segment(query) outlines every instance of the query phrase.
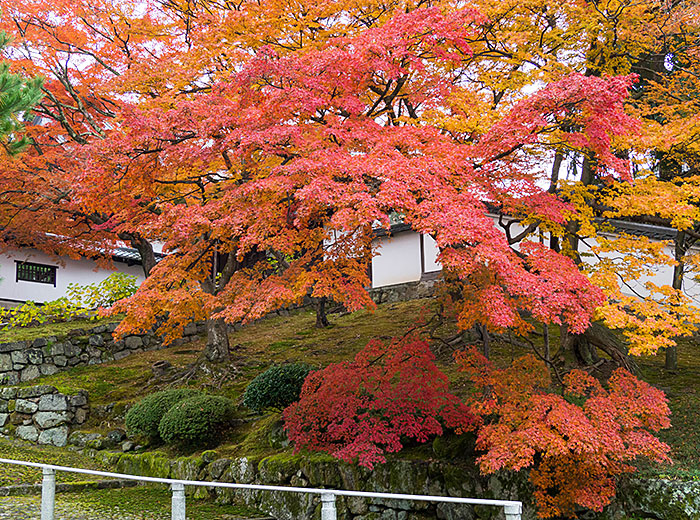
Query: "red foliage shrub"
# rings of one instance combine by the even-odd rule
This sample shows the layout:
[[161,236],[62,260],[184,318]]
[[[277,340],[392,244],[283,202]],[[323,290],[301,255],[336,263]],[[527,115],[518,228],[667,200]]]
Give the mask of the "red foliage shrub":
[[518,470],[531,467],[530,479],[534,487],[539,516],[545,518],[563,515],[572,516],[576,505],[599,511],[614,497],[617,476],[635,469],[629,463],[641,456],[657,461],[668,461],[669,447],[651,433],[670,426],[670,413],[664,393],[621,369],[615,370],[605,390],[596,379],[581,370],[574,370],[565,376],[562,395],[547,392],[551,382],[546,366],[531,355],[517,359],[508,369],[494,369],[487,360],[476,351],[458,354],[457,360],[482,392],[471,404],[473,410],[489,418],[478,433],[477,448],[486,451],[478,460],[482,472],[488,474],[503,469]]
[[433,435],[443,434],[443,427],[454,428],[459,432],[474,428],[475,417],[459,399],[448,391],[448,379],[436,366],[428,344],[415,338],[392,340],[388,345],[378,341],[370,342],[352,361],[330,365],[323,370],[311,373],[303,385],[300,401],[290,406],[284,411],[285,427],[297,450],[304,448],[316,451],[325,451],[340,459],[371,468],[376,463],[385,462],[385,452],[398,452],[402,447],[402,436],[424,443]]

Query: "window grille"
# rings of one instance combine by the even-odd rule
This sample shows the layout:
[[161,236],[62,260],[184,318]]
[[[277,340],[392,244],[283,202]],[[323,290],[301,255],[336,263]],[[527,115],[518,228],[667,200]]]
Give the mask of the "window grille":
[[16,281],[26,281],[49,284],[56,286],[56,275],[57,267],[48,265],[16,261]]

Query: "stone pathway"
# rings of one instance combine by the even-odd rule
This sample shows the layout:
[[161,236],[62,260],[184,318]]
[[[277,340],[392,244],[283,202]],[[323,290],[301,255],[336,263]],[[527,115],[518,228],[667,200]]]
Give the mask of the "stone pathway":
[[[136,515],[122,512],[117,508],[101,510],[95,510],[93,506],[88,509],[84,505],[64,500],[56,502],[55,520],[165,520],[169,517],[165,515],[152,516]],[[15,496],[13,497],[0,497],[0,520],[40,520],[40,497],[32,496]]]
[[[56,501],[55,520],[170,520],[170,512],[165,512],[161,514],[148,513],[138,514],[123,511],[116,507],[95,507],[95,504],[82,504],[77,501],[64,498]],[[40,520],[40,496],[11,496],[9,497],[0,497],[0,520]],[[215,516],[217,520],[247,520],[242,517],[224,514]],[[249,519],[250,520],[273,520],[268,518]]]

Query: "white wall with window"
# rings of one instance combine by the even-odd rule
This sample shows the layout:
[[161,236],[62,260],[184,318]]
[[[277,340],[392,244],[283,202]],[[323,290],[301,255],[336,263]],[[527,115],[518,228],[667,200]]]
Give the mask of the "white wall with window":
[[58,259],[32,249],[10,252],[0,255],[0,305],[10,305],[25,301],[46,302],[65,296],[69,284],[87,285],[100,282],[116,271],[122,272],[137,277],[138,284],[144,280],[143,271],[140,264],[132,265],[118,261],[114,262],[114,270],[99,268],[94,261],[87,259],[74,260],[66,257]]

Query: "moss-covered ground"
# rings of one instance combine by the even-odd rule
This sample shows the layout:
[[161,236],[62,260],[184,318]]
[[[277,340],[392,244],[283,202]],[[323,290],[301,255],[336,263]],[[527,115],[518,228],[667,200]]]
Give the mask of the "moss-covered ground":
[[[191,380],[186,384],[229,397],[239,402],[243,390],[252,379],[274,363],[302,361],[318,367],[349,359],[371,339],[390,339],[426,322],[432,316],[432,304],[429,299],[381,305],[374,311],[330,315],[332,326],[324,329],[315,329],[315,314],[309,311],[298,311],[289,316],[264,319],[229,334],[236,376],[221,385],[215,380]],[[93,409],[114,404],[111,415],[94,413],[85,428],[100,431],[122,425],[124,408],[149,393],[163,389],[167,384],[152,377],[151,367],[156,361],[167,360],[177,369],[185,367],[197,359],[205,343],[201,340],[181,346],[133,355],[121,360],[100,365],[77,368],[33,381],[28,384],[50,384],[69,394],[83,388],[89,392]],[[667,392],[673,413],[673,427],[662,434],[662,438],[672,446],[675,465],[647,470],[685,477],[700,475],[700,374],[700,340],[693,338],[680,340],[679,349],[680,371],[671,374],[663,369],[663,355],[636,359],[642,378]],[[262,417],[250,415],[215,448],[223,456],[246,455],[261,456],[282,451],[272,447],[270,440],[279,429],[279,414],[269,414]],[[446,372],[456,393],[463,394],[469,389],[452,360],[453,348],[438,341],[433,344],[440,367]],[[508,336],[492,340],[492,358],[497,365],[504,365],[530,349],[521,341],[508,341]],[[448,323],[433,330],[433,336],[450,337],[455,331],[454,324]],[[552,350],[557,351],[558,331],[553,327],[551,331]],[[542,351],[542,336],[534,333],[529,339]],[[160,448],[170,455],[177,454],[170,449]]]
[[65,322],[51,323],[47,323],[30,327],[20,328],[13,327],[5,329],[0,329],[0,343],[5,343],[53,336],[60,337],[75,329],[90,329],[106,323],[112,323],[120,320],[120,317],[116,316],[115,317],[95,319],[78,319]]

